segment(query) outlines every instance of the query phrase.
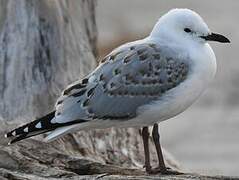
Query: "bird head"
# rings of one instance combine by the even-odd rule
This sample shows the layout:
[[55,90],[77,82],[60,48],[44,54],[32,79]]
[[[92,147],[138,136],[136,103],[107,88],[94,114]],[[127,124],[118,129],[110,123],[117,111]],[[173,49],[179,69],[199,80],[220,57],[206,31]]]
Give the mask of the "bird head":
[[195,12],[191,10],[187,9],[175,9],[171,10],[160,18],[153,29],[150,36],[155,38],[159,38],[163,40],[170,41],[176,43],[186,43],[188,42],[205,43],[208,41],[217,41],[223,43],[229,43],[230,41],[225,36],[215,33],[211,32],[207,25],[201,17]]

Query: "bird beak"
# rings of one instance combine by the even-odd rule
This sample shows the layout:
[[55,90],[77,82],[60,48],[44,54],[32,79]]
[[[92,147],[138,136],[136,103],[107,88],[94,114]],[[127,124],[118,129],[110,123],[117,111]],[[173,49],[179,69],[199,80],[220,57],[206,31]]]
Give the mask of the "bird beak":
[[201,38],[205,39],[207,41],[215,41],[223,43],[230,43],[230,40],[224,36],[219,34],[213,33],[210,34],[206,36],[201,36]]

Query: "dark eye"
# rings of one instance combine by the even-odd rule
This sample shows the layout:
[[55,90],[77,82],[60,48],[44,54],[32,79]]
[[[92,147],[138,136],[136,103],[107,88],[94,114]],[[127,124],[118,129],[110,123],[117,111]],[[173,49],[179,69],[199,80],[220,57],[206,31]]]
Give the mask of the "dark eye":
[[185,32],[190,33],[191,31],[191,29],[187,28],[184,29]]

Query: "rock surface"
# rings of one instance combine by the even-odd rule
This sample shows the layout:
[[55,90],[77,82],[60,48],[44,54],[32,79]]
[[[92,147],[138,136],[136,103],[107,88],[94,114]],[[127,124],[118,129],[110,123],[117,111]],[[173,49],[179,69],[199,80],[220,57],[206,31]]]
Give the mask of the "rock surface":
[[[63,150],[55,148],[50,143],[46,143],[36,140],[30,139],[11,146],[0,146],[0,179],[9,179],[28,180],[34,179],[38,180],[49,179],[107,179],[130,179],[134,180],[139,179],[181,179],[179,180],[188,179],[207,179],[211,180],[215,179],[227,179],[230,177],[225,177],[219,176],[217,177],[203,176],[195,174],[171,175],[167,176],[163,175],[146,175],[143,169],[129,168],[124,168],[110,164],[100,163],[88,158],[84,157],[79,157],[71,155],[67,155]],[[232,177],[231,177],[231,179],[237,179]]]

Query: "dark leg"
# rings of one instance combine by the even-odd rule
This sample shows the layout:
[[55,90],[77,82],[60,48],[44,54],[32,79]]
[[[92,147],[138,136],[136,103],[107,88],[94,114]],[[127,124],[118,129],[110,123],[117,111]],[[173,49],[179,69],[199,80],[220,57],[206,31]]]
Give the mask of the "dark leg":
[[145,168],[147,173],[150,173],[151,171],[150,159],[149,146],[149,136],[148,127],[143,127],[142,132],[142,137],[144,146],[145,162]]
[[154,124],[152,133],[153,139],[157,153],[159,165],[159,170],[161,174],[181,174],[183,173],[179,172],[169,169],[171,168],[166,168],[164,161],[164,160],[161,147],[160,142],[160,136],[158,130],[158,124]]
[[159,168],[161,173],[165,173],[167,171],[164,161],[161,147],[160,142],[160,138],[158,130],[158,124],[154,124],[152,134],[153,139],[157,153],[158,158]]

